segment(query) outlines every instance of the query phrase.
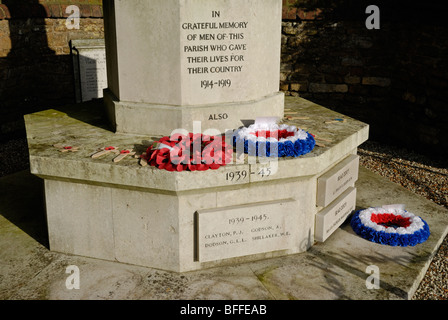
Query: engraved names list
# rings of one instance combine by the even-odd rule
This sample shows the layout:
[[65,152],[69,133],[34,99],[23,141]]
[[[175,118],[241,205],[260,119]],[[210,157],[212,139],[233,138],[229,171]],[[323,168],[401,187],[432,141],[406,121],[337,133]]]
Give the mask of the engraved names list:
[[206,210],[198,210],[197,215],[197,236],[198,260],[202,262],[222,259],[271,251],[283,250],[294,247],[298,242],[294,232],[299,225],[298,204],[295,200],[285,200],[243,205],[239,206]]

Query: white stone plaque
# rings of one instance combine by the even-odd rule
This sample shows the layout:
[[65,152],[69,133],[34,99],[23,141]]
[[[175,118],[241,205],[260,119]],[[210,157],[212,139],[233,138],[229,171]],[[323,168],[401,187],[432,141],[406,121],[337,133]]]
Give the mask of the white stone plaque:
[[297,246],[296,232],[299,227],[299,214],[298,201],[289,199],[284,200],[205,210],[197,211],[197,240],[198,260],[202,262],[218,260],[254,254],[287,249]]
[[96,39],[89,39],[87,40],[76,40],[72,41],[72,48],[74,67],[75,78],[76,96],[77,102],[91,101],[90,100],[103,97],[103,90],[108,86],[107,81],[106,56],[104,41]]
[[358,178],[359,168],[359,156],[355,155],[350,155],[332,168],[326,173],[318,178],[317,187],[317,206],[325,207],[329,204],[346,190],[354,184]]
[[324,242],[346,219],[349,215],[355,208],[356,202],[356,188],[350,187],[339,197],[326,208],[319,212],[316,216],[315,239],[320,242]]

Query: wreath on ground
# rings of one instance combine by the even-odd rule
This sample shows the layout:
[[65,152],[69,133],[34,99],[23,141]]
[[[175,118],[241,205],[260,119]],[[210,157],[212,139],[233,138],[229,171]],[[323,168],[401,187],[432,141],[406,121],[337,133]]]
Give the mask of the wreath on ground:
[[421,218],[403,209],[387,209],[381,208],[369,208],[355,212],[351,220],[351,225],[356,234],[363,238],[376,243],[394,246],[414,246],[427,240],[430,234],[430,230],[428,224]]
[[232,161],[233,149],[231,145],[226,144],[225,137],[191,133],[187,134],[174,134],[169,137],[167,136],[162,138],[149,147],[146,152],[142,157],[146,160],[148,164],[157,168],[169,171],[196,171],[215,170],[224,165]]
[[279,157],[298,157],[307,153],[313,150],[315,146],[315,139],[311,134],[294,126],[273,124],[255,124],[241,128],[235,131],[233,137],[233,142],[236,147],[237,153],[243,152],[252,156]]

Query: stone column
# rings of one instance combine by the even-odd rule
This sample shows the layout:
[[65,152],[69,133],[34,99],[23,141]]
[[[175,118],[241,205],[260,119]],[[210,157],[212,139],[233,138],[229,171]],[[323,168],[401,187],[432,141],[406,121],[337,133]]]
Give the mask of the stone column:
[[211,128],[220,130],[235,129],[258,116],[272,116],[283,117],[284,96],[279,89],[282,0],[213,0],[209,1],[195,0],[104,0],[105,35],[108,73],[108,87],[105,91],[104,96],[110,120],[116,131],[122,133],[168,135],[175,129],[193,130],[193,122],[200,121],[202,131]]

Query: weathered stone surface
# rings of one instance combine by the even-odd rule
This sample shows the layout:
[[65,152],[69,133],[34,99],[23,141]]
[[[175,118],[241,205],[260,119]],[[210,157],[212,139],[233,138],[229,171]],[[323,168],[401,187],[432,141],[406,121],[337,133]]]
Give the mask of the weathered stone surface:
[[111,191],[107,188],[80,183],[66,182],[46,179],[45,182],[46,206],[48,226],[49,242],[51,250],[58,252],[69,253],[111,260],[115,259],[114,250],[114,244],[113,231],[114,225],[111,214],[113,204]]
[[[136,188],[153,188],[157,186],[160,190],[179,191],[221,186],[228,186],[230,182],[226,178],[226,173],[233,170],[246,170],[255,169],[267,165],[246,161],[226,166],[217,171],[208,171],[206,175],[212,175],[214,179],[191,179],[191,175],[200,176],[205,172],[183,172],[175,174],[150,167],[138,167],[136,159],[129,158],[114,164],[110,155],[99,159],[91,159],[90,155],[100,148],[111,145],[115,145],[120,148],[134,148],[141,152],[146,151],[147,147],[161,136],[114,134],[109,128],[106,121],[102,118],[102,107],[100,102],[89,102],[78,105],[67,106],[58,110],[48,110],[25,116],[26,122],[32,173],[45,177],[57,176],[61,178],[85,180],[110,185],[116,184]],[[291,120],[287,123],[301,127],[323,139],[331,141],[325,143],[325,147],[317,147],[310,153],[298,158],[271,160],[273,166],[279,166],[274,175],[262,176],[257,174],[249,175],[236,183],[243,184],[252,181],[284,179],[295,176],[305,176],[318,174],[325,171],[332,164],[342,160],[345,156],[368,138],[368,125],[348,117],[346,123],[322,126],[325,121],[340,117],[341,115],[304,99],[287,97],[285,107],[310,120]],[[60,153],[51,146],[57,143],[81,146],[79,152],[67,154]],[[71,160],[68,167],[66,160]]]

